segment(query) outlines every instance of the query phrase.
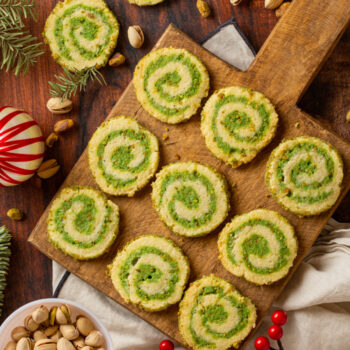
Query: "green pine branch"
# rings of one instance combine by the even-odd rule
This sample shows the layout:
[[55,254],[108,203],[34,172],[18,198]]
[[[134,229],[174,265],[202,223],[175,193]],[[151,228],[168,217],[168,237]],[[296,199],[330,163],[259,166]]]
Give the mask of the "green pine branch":
[[51,88],[50,90],[50,94],[55,97],[60,97],[64,99],[70,98],[78,92],[84,91],[89,81],[98,81],[100,85],[106,85],[106,82],[103,76],[95,67],[92,67],[83,71],[70,71],[64,68],[64,73],[60,75],[54,75],[57,81],[55,82],[50,81],[49,84]]
[[12,237],[8,230],[5,226],[1,226],[0,229],[0,316],[4,305],[4,291],[6,287],[6,279],[8,272],[10,262],[11,250],[10,251],[11,243],[11,239]]
[[0,69],[5,69],[6,71],[13,70],[16,76],[20,73],[26,74],[30,67],[36,63],[37,57],[43,54],[44,52],[41,47],[41,43],[37,42],[37,38],[28,32],[25,28],[23,21],[24,18],[31,18],[35,19],[35,15],[34,0],[0,0]]

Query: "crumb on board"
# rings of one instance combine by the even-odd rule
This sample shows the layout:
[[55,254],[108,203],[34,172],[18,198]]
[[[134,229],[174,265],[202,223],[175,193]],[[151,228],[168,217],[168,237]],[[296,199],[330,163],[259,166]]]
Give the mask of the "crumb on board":
[[300,125],[299,121],[298,123],[297,121],[294,126],[296,127],[294,128],[298,128]]
[[164,133],[163,132],[163,137],[162,135],[163,140],[167,140],[169,138],[168,134]]

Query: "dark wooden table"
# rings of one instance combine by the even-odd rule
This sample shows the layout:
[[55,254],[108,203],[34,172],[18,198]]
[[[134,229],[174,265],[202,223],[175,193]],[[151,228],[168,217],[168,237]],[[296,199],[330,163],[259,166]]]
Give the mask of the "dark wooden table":
[[[76,121],[77,127],[62,136],[59,143],[45,153],[47,158],[56,158],[62,167],[59,173],[51,179],[44,181],[41,189],[34,187],[30,182],[18,187],[0,189],[0,223],[8,226],[13,233],[12,258],[4,311],[2,320],[21,305],[33,300],[51,296],[51,262],[27,243],[27,238],[48,203],[86,146],[89,139],[96,128],[104,119],[131,79],[134,66],[139,59],[150,50],[169,23],[173,23],[186,33],[198,41],[210,32],[218,25],[234,17],[256,50],[260,48],[277,21],[273,11],[264,10],[263,0],[244,0],[239,6],[233,7],[228,0],[209,0],[213,10],[212,17],[203,19],[196,10],[195,0],[167,0],[158,6],[147,8],[141,8],[129,5],[127,0],[109,0],[108,3],[121,24],[121,32],[118,42],[118,48],[127,58],[127,64],[117,68],[106,67],[102,71],[109,86],[101,87],[97,84],[90,85],[86,92],[74,100],[75,106],[74,113],[68,115]],[[349,27],[335,50],[300,102],[303,109],[337,132],[341,136],[350,141],[350,124],[345,123],[345,116],[350,107],[350,31]],[[46,136],[50,133],[54,124],[59,118],[48,112],[45,106],[49,96],[48,81],[54,79],[54,75],[62,70],[51,58],[47,47],[46,52],[27,76],[17,78],[11,73],[0,72],[0,105],[10,105],[25,108],[38,122]],[[40,37],[47,16],[56,3],[55,0],[37,0],[38,22],[30,24],[30,31]],[[128,25],[138,24],[143,28],[146,39],[142,49],[134,49],[128,44],[126,30]],[[334,216],[341,221],[350,221],[350,195],[348,195]],[[7,210],[12,207],[21,208],[26,214],[26,219],[20,222],[11,222],[6,216]]]

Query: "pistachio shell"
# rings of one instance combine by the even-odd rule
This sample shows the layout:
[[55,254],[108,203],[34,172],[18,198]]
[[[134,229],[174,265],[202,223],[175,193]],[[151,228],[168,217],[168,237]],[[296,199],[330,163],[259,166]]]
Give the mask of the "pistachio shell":
[[46,336],[46,337],[50,337],[55,334],[58,330],[58,325],[54,325],[56,326],[51,326],[45,329],[44,332]]
[[96,330],[94,330],[86,337],[85,341],[86,345],[88,345],[94,347],[100,347],[103,345],[104,339],[102,333]]
[[65,338],[62,338],[58,340],[57,345],[57,350],[76,350],[74,346],[69,340]]
[[85,342],[83,337],[81,336],[80,335],[77,339],[73,340],[73,343],[75,347],[77,350],[81,350],[85,345]]
[[32,317],[35,322],[39,324],[40,324],[48,320],[49,316],[49,311],[46,306],[42,305],[40,307],[33,311],[35,312],[32,313]]
[[50,337],[50,339],[57,341],[61,338],[62,338],[62,334],[59,329],[55,334]]
[[49,339],[41,339],[35,343],[34,350],[56,350],[57,348],[57,343],[55,340]]
[[43,331],[39,330],[37,331],[35,331],[33,335],[33,337],[35,341],[36,342],[42,339],[46,339],[47,338]]
[[11,333],[11,336],[13,340],[17,342],[22,338],[28,337],[30,334],[30,332],[22,326],[20,326],[15,328],[14,328]]
[[57,309],[56,316],[56,320],[58,324],[63,325],[71,323],[71,313],[70,309],[68,305],[62,305]]
[[80,334],[79,333],[79,332],[75,327],[74,325],[61,325],[60,328],[61,334],[62,332],[63,337],[69,340],[73,340],[78,338]]
[[49,111],[55,114],[63,114],[67,113],[71,111],[73,107],[73,104],[71,100],[67,99],[63,99],[60,97],[52,97],[54,98],[50,98],[47,103],[47,107]]
[[83,336],[87,336],[95,329],[94,325],[88,318],[84,317],[78,317],[76,324],[77,328],[79,331]]
[[32,317],[32,315],[28,315],[25,319],[24,321],[24,325],[27,330],[31,332],[32,332],[36,331],[39,327],[39,324],[34,321]]
[[6,346],[4,350],[16,350],[16,342],[14,341],[10,341]]
[[21,338],[18,342],[16,346],[16,350],[31,350],[33,349],[33,345],[32,341],[28,338]]

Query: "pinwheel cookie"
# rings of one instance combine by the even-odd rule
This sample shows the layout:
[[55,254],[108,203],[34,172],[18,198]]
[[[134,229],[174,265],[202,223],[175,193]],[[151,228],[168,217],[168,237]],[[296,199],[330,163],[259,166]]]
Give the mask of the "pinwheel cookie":
[[122,251],[118,253],[113,262],[109,267],[110,275],[114,286],[126,302],[130,302],[139,307],[148,311],[159,311],[165,309],[169,306],[178,302],[181,298],[184,289],[188,279],[190,270],[188,261],[178,246],[172,241],[162,236],[150,235],[143,235],[126,245]]
[[156,50],[149,53],[139,61],[135,69],[133,82],[137,98],[147,112],[156,118],[164,122],[172,124],[178,123],[186,120],[196,113],[201,104],[201,100],[208,95],[209,85],[209,77],[206,69],[200,60],[186,50],[171,47]]
[[337,150],[330,144],[318,138],[306,136],[304,136],[284,141],[272,152],[266,168],[265,179],[268,188],[276,200],[284,207],[292,212],[301,216],[315,215],[325,211],[332,207],[336,201],[340,193],[343,176],[343,165],[342,160]]
[[119,32],[119,26],[118,22],[103,0],[67,0],[58,3],[47,19],[43,33],[45,40],[49,45],[53,58],[62,66],[70,70],[82,71],[91,67],[100,68],[106,64],[116,45]]
[[163,222],[174,232],[184,236],[193,237],[201,236],[209,233],[222,223],[227,216],[230,206],[226,179],[213,168],[208,166],[193,162],[177,162],[164,167],[156,176],[156,181],[152,184],[153,188],[152,194],[153,204]]
[[123,116],[119,116],[108,120],[101,125],[96,131],[89,142],[88,151],[90,169],[97,183],[104,192],[114,195],[124,195],[133,196],[135,192],[145,186],[156,172],[159,161],[159,151],[158,140],[153,134],[143,127],[135,120],[131,118]]
[[186,344],[195,350],[207,350],[212,349],[225,350],[233,346],[237,347],[242,340],[244,340],[255,326],[256,318],[256,309],[252,302],[248,298],[244,297],[237,291],[233,285],[224,280],[213,275],[210,275],[193,282],[186,292],[183,299],[180,304],[179,313],[179,329],[182,337]]
[[102,193],[92,188],[84,186],[65,187],[58,195],[51,205],[48,217],[48,235],[50,240],[54,245],[65,253],[77,259],[82,260],[92,259],[98,257],[108,250],[114,241],[118,233],[119,223],[119,208]]
[[272,283],[284,277],[290,269],[297,254],[297,240],[294,234],[294,230],[288,220],[278,213],[270,210],[262,209],[257,209],[245,214],[237,216],[233,219],[231,223],[227,224],[219,236],[218,245],[220,255],[219,257],[225,268],[233,274],[239,277],[243,277],[249,281],[259,285]]
[[266,146],[271,140],[274,137],[278,122],[278,116],[271,102],[261,93],[245,88],[234,86],[218,90],[209,98],[204,107],[202,113],[201,130],[208,148],[218,158],[235,167],[252,160],[262,148]]

